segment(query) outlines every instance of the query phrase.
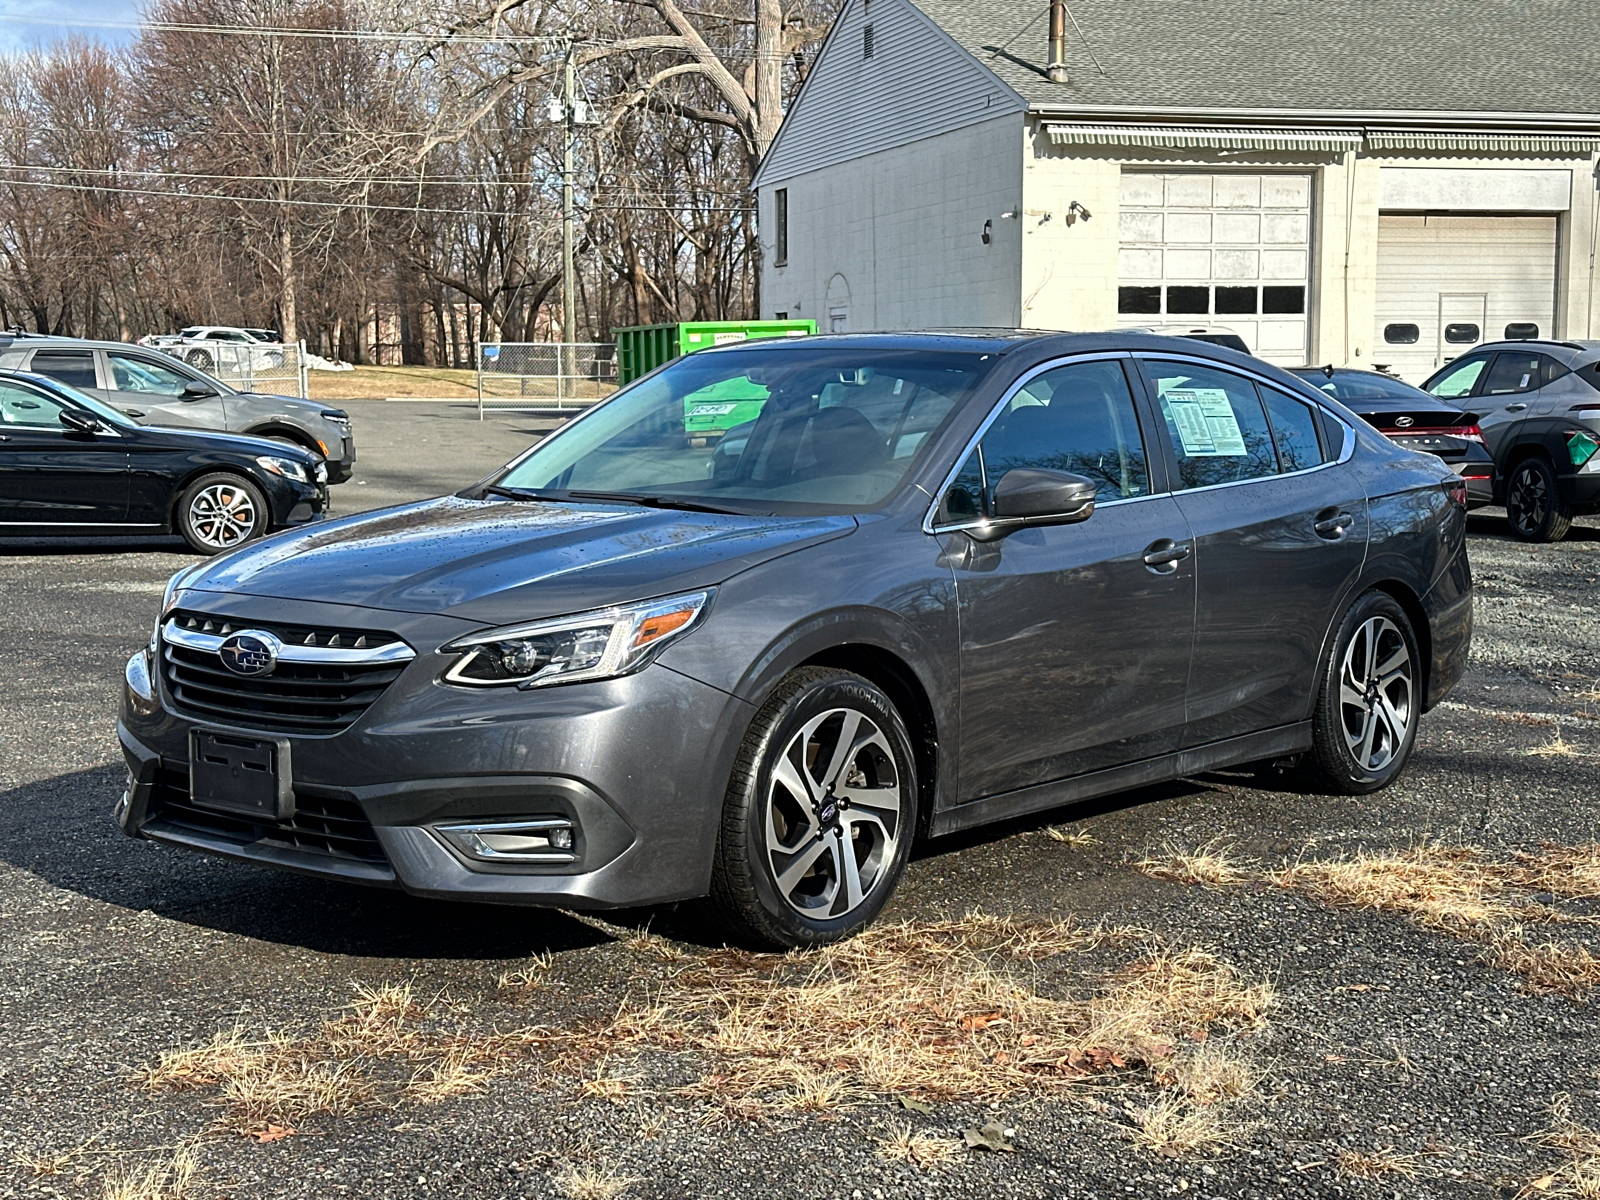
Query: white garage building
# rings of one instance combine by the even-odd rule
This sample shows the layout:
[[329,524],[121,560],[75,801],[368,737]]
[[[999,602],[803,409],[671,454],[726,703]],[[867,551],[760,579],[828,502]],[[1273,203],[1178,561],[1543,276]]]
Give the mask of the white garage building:
[[1264,357],[1282,363],[1387,364],[1414,381],[1477,342],[1511,336],[1595,337],[1596,170],[1600,149],[1600,5],[1471,3],[1460,0],[1160,0],[1076,0],[1065,84],[1047,79],[1047,0],[848,0],[756,178],[763,247],[762,316],[814,317],[825,330],[1006,326],[1084,330],[1155,325],[1229,326]]

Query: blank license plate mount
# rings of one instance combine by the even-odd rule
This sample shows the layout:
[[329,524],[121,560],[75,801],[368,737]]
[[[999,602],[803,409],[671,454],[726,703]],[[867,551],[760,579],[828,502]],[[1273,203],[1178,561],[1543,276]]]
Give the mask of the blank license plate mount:
[[280,821],[292,817],[294,809],[289,742],[285,739],[259,738],[197,728],[190,733],[190,786],[192,803],[200,807],[263,820]]

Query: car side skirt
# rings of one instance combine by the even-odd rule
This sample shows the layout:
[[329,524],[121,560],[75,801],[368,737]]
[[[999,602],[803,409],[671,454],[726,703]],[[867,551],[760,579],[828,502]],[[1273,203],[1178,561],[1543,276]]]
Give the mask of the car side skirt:
[[1313,745],[1312,722],[1304,721],[1208,744],[1141,761],[968,802],[935,814],[930,826],[932,837],[1209,770],[1309,750]]

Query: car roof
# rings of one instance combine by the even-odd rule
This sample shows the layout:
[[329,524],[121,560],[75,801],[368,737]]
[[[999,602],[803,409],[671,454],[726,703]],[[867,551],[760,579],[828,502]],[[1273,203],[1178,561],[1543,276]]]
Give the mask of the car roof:
[[1547,354],[1568,368],[1600,359],[1600,341],[1592,340],[1536,339],[1501,340],[1483,343],[1471,348],[1471,353],[1500,350],[1534,350]]
[[[1065,354],[1112,350],[1161,350],[1214,357],[1223,362],[1236,362],[1243,357],[1235,351],[1186,338],[1136,329],[1118,329],[1088,332],[991,328],[930,329],[849,333],[822,333],[800,337],[777,336],[732,343],[694,352],[698,355],[761,348],[773,349],[798,346],[830,348],[937,350],[1008,354],[1025,347],[1041,347]],[[1252,357],[1247,359],[1254,368],[1269,367],[1266,362]]]
[[24,333],[20,334],[3,335],[10,338],[9,344],[0,340],[0,349],[26,349],[31,347],[62,346],[77,348],[140,352],[163,359],[172,358],[157,348],[124,342],[53,335]]

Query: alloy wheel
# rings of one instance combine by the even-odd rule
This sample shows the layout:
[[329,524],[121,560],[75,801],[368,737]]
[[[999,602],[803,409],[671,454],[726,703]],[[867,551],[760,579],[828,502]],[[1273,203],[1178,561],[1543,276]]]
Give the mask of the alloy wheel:
[[1414,666],[1406,637],[1388,617],[1373,616],[1359,625],[1344,654],[1339,681],[1339,706],[1345,742],[1364,772],[1381,773],[1401,751],[1416,713],[1414,694]]
[[889,741],[871,716],[851,708],[834,708],[808,720],[773,763],[765,803],[765,851],[778,893],[793,910],[813,920],[831,920],[856,910],[889,875],[902,832],[903,786]]
[[259,520],[259,514],[255,502],[245,489],[237,485],[218,483],[204,488],[193,496],[189,506],[189,523],[198,540],[216,549],[226,549],[241,544],[252,536]]
[[1537,530],[1544,521],[1549,500],[1544,474],[1530,462],[1524,462],[1516,471],[1510,484],[1508,498],[1508,516],[1520,533],[1530,534]]

